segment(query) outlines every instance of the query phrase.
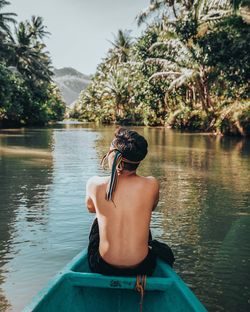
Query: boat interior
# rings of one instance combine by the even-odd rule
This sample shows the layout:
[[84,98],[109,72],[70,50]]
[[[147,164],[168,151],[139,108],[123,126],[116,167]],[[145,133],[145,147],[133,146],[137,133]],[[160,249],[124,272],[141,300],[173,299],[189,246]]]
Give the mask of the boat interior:
[[[57,276],[46,288],[41,291],[31,304],[24,312],[32,311],[39,312],[51,312],[55,311],[59,312],[76,312],[80,311],[85,312],[91,312],[98,311],[103,312],[130,311],[140,311],[141,294],[136,289],[136,277],[124,277],[106,276],[90,272],[87,259],[86,252],[76,258],[61,272]],[[142,306],[144,312],[174,311],[176,312],[183,311],[187,312],[192,311],[206,311],[195,296],[178,276],[167,264],[157,260],[157,267],[152,277],[147,277]]]

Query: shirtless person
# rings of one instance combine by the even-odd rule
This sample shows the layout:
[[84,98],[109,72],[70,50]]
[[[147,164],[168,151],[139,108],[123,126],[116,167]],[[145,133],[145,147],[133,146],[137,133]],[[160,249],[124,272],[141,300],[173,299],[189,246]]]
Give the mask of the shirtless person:
[[150,221],[152,211],[157,205],[159,198],[159,184],[156,178],[151,176],[145,177],[137,175],[136,170],[140,162],[146,157],[148,144],[144,137],[143,137],[136,132],[125,128],[118,128],[115,133],[115,137],[111,144],[109,151],[103,158],[102,163],[107,159],[111,173],[111,177],[100,177],[94,176],[88,180],[86,190],[86,204],[89,212],[96,213],[96,217],[90,233],[90,241],[88,249],[88,259],[90,268],[92,272],[101,273],[107,275],[122,275],[127,276],[132,275],[143,274],[152,275],[156,264],[156,257],[148,246]]

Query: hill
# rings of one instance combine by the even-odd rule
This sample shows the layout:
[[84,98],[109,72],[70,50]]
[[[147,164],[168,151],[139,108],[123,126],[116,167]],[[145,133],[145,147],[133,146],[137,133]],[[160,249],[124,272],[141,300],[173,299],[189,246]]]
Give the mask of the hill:
[[54,69],[54,75],[53,79],[59,88],[66,103],[68,107],[72,108],[76,99],[77,99],[81,91],[86,88],[90,81],[91,76],[85,75],[78,71],[70,67],[63,67],[65,68],[58,69]]

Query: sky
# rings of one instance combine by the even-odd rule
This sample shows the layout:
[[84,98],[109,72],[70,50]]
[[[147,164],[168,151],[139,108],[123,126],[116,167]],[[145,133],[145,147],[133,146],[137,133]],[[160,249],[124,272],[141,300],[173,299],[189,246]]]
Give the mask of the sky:
[[112,41],[119,28],[125,30],[125,29],[132,30],[132,36],[136,37],[141,33],[141,29],[137,27],[135,19],[136,15],[149,4],[149,0],[8,0],[12,3],[2,12],[13,12],[17,14],[17,21],[28,19],[33,15],[38,15],[44,17],[44,23],[51,34],[45,41],[46,44],[52,58],[53,66],[57,68],[68,67],[72,67],[85,74],[94,74],[97,65],[106,54],[111,45],[108,40]]

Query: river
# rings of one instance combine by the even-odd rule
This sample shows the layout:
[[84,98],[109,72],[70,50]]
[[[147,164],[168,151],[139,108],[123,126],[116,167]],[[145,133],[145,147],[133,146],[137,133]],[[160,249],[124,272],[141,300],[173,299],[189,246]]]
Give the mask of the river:
[[[132,127],[147,138],[149,145],[149,153],[138,169],[138,175],[155,175],[160,181],[160,199],[151,224],[153,236],[168,243],[172,248],[176,257],[175,269],[203,303],[209,311],[245,312],[250,310],[250,140],[195,133],[182,133],[163,128]],[[109,175],[99,165],[101,156],[106,153],[113,136],[115,126],[94,126],[90,124],[63,124],[48,128],[12,129],[0,131],[0,302],[0,311],[20,311],[30,300],[67,262],[88,244],[88,234],[94,215],[88,213],[84,204],[85,186],[87,179],[93,175]]]

